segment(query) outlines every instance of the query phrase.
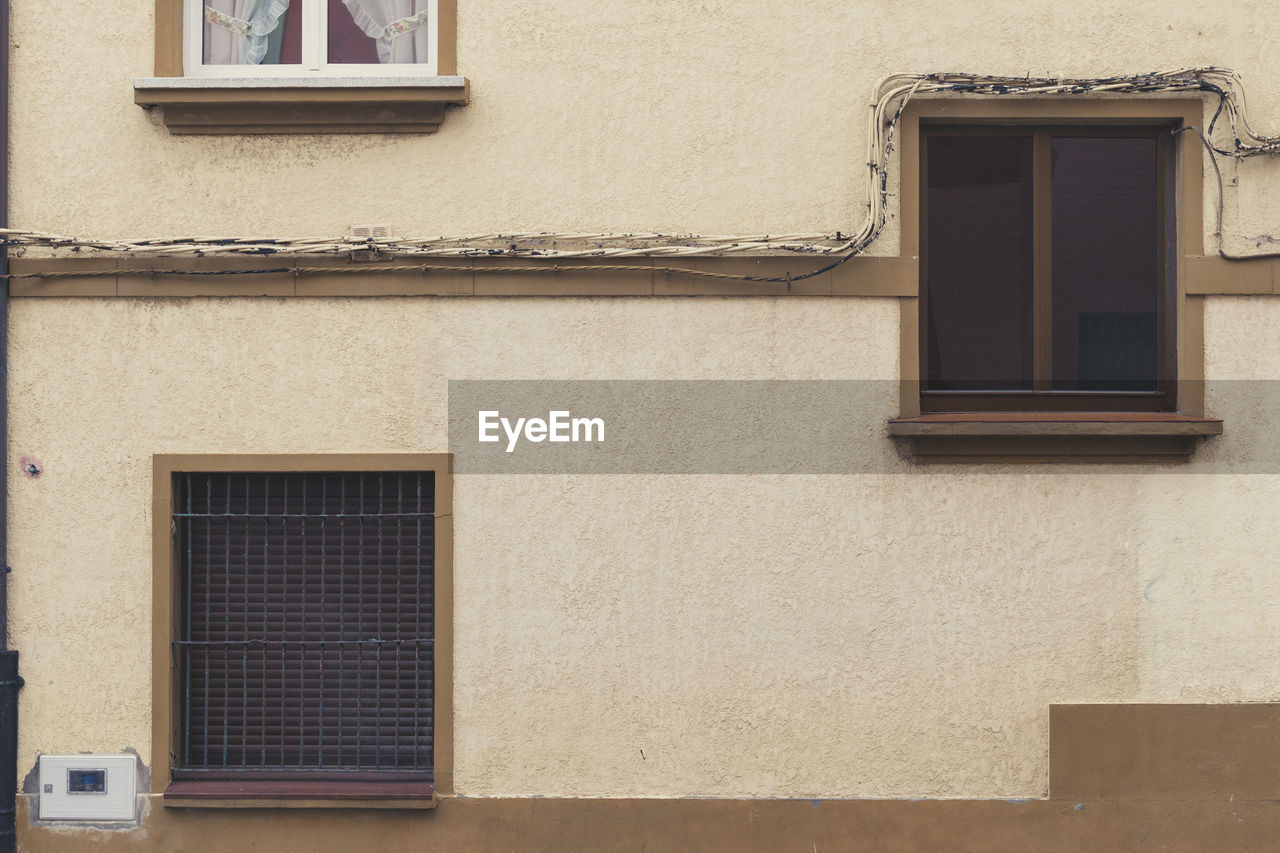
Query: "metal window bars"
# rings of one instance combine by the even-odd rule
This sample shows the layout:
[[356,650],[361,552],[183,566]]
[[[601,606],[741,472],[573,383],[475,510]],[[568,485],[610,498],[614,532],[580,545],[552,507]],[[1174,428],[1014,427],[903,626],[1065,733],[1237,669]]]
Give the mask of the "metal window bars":
[[430,772],[432,762],[434,485],[433,472],[180,473],[174,517],[180,575],[180,633],[172,642],[178,666],[180,728],[176,771],[379,771]]

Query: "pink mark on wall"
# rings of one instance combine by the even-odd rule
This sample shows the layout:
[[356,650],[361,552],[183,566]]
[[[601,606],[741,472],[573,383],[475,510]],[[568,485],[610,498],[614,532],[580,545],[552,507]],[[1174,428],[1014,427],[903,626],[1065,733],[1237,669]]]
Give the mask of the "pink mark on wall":
[[26,476],[34,479],[40,477],[44,470],[44,464],[36,457],[27,455],[21,458],[19,467]]

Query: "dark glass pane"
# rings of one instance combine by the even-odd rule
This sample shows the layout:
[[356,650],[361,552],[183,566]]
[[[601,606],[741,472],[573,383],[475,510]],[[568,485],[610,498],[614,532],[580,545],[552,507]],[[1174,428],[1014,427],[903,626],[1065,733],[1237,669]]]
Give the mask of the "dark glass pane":
[[281,64],[301,64],[302,0],[290,0],[289,9],[284,19],[280,60]]
[[1030,136],[1002,136],[929,135],[927,142],[927,389],[932,390],[1023,390],[1032,388],[1033,351],[1032,334],[1033,287],[1032,140]]
[[375,64],[379,62],[377,44],[374,39],[365,33],[355,21],[356,12],[348,9],[341,0],[328,0],[328,37],[327,51],[328,61],[334,63],[354,63]]
[[1056,137],[1052,139],[1053,386],[1054,390],[1155,391],[1158,372],[1157,314],[1159,246],[1157,141],[1153,138],[1084,138]]

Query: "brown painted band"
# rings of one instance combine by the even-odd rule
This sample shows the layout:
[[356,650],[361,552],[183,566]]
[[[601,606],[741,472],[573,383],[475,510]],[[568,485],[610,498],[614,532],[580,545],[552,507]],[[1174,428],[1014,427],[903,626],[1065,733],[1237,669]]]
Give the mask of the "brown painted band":
[[[1063,704],[1050,706],[1049,766],[1051,795],[1054,799],[1205,801],[1280,800],[1280,703],[1171,704],[1135,703],[1131,704]],[[1204,849],[1227,849],[1210,845]]]
[[1217,256],[1186,257],[1184,271],[1187,293],[1198,295],[1266,295],[1280,292],[1277,287],[1280,282],[1280,258],[1264,257],[1241,260],[1231,260]]
[[[412,259],[373,263],[289,256],[216,258],[172,258],[14,259],[11,263],[10,295],[27,297],[298,296],[346,297],[368,296],[914,296],[919,275],[913,258],[857,257],[821,274],[801,278],[831,264],[835,257],[772,256],[675,258],[663,257],[562,259],[544,257]],[[303,270],[318,268],[324,272],[308,273]]]
[[208,853],[240,853],[245,850],[307,850],[311,853],[348,853],[353,850],[447,850],[451,853],[491,853],[495,851],[617,853],[679,851],[707,853],[776,853],[780,851],[915,853],[922,851],[1116,851],[1142,849],[1169,851],[1268,850],[1280,834],[1280,802],[1269,800],[1117,801],[875,800],[458,798],[442,800],[434,811],[393,810],[374,814],[334,809],[229,811],[209,809],[153,808],[145,810],[140,830],[66,829],[31,823],[27,798],[19,798],[19,847],[48,853],[198,850]]
[[[828,263],[829,259],[782,257],[639,258],[599,259],[508,258],[497,262],[484,259],[402,260],[389,264],[369,264],[279,256],[271,258],[140,259],[136,258],[63,259],[13,258],[11,295],[21,297],[184,296],[405,296],[432,295],[523,296],[740,295],[915,296],[918,277],[915,258],[858,257],[817,278],[787,281]],[[1280,258],[1232,261],[1215,256],[1185,258],[1186,291],[1193,295],[1268,295],[1280,293]],[[211,276],[210,271],[268,269],[282,271]],[[773,283],[736,280],[717,276],[748,276],[784,279]],[[329,271],[317,274],[296,273],[291,270],[322,266]],[[675,271],[680,269],[708,273],[704,276]]]

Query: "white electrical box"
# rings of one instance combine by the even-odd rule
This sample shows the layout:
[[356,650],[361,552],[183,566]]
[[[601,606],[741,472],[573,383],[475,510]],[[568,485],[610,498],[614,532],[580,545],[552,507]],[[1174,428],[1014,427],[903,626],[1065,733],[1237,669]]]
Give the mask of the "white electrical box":
[[132,821],[136,818],[137,767],[135,755],[44,755],[39,757],[39,820]]

